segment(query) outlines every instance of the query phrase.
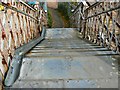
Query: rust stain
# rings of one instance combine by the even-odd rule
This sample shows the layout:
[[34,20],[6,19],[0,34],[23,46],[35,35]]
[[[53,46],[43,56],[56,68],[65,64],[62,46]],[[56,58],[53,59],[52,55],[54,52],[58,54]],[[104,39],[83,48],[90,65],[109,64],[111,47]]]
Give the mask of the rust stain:
[[[17,10],[17,9],[21,11],[31,15],[32,16],[36,18],[36,17],[38,18],[40,16],[37,11],[33,11],[27,6],[19,2],[15,3],[17,2],[11,2],[11,0],[9,0],[6,5],[7,5],[9,9],[12,6],[15,6],[16,9],[14,10],[8,9],[5,9],[5,12],[2,12],[0,16],[0,30],[1,28],[0,38],[4,40],[3,41],[4,46],[1,48],[2,47],[0,47],[0,51],[2,59],[2,62],[0,62],[4,65],[3,70],[4,68],[7,72],[6,66],[8,69],[7,61],[8,63],[8,59],[9,57],[12,62],[14,52],[16,48],[20,47],[21,46],[25,43],[27,43],[32,39],[36,37],[38,32],[37,33],[37,29],[36,29],[38,25],[37,26],[38,22],[37,23],[31,18],[27,16],[22,14],[23,13],[16,12],[15,10]],[[10,41],[9,37],[8,39],[9,35],[11,35],[11,40],[12,40],[9,44],[9,39]],[[13,23],[12,21],[10,25],[10,20],[13,20]],[[1,45],[2,42],[0,40],[0,45]],[[1,50],[3,47],[3,51],[1,51]],[[39,16],[35,16],[37,15],[38,13],[38,15]],[[4,20],[1,19],[5,18],[4,19]],[[17,21],[14,20],[17,19]],[[12,24],[12,29],[11,27]],[[25,39],[24,37],[25,34]],[[22,24],[21,22],[22,20]],[[7,22],[9,23],[6,23]],[[3,74],[4,76],[4,73]]]
[[2,64],[7,66],[7,61],[6,63],[5,57],[2,51],[0,49],[0,52],[2,56]]
[[7,65],[7,61],[6,63],[4,56],[2,59],[2,63],[3,65]]
[[6,37],[5,31],[2,31],[2,39],[4,40]]
[[5,31],[1,21],[1,20],[0,18],[0,22],[2,29],[2,39],[4,40],[6,37]]

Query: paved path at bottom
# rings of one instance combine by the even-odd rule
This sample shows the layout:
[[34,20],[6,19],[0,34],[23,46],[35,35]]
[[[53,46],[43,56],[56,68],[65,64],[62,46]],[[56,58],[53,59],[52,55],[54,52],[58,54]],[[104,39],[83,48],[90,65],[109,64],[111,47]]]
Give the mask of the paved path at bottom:
[[58,11],[58,10],[50,8],[49,9],[50,13],[52,17],[52,22],[53,20],[52,27],[55,28],[63,28],[64,26],[64,22],[62,18],[62,17]]

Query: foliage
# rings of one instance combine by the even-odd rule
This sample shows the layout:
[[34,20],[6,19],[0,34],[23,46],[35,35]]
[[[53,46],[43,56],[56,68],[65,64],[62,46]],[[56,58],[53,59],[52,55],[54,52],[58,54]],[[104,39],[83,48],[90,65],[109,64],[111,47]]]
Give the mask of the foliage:
[[69,11],[68,13],[69,7],[67,2],[63,3],[64,2],[58,4],[58,12],[59,10],[64,17],[65,15],[66,20],[69,20]]
[[76,6],[78,5],[78,2],[72,2],[70,3]]
[[48,20],[48,27],[51,28],[52,26],[52,19],[49,9],[47,14]]

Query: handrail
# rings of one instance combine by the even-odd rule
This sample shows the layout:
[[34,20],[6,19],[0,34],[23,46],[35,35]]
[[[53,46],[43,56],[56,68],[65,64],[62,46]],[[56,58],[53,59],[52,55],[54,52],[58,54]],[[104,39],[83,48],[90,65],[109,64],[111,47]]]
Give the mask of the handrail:
[[95,2],[95,3],[88,7],[85,11],[86,11],[93,8],[93,7],[97,6],[103,2]]
[[82,1],[81,4],[80,2],[78,6],[77,4],[77,6],[72,13],[76,12],[77,9],[82,5],[83,5]]
[[4,82],[5,86],[12,86],[13,84],[17,79],[20,73],[20,70],[23,56],[29,51],[36,45],[41,42],[41,41],[45,39],[45,34],[46,30],[43,26],[42,34],[41,32],[41,37],[36,38],[31,41],[23,46],[17,49],[16,48],[15,54],[13,58],[13,60],[11,66],[10,66],[6,77]]
[[27,4],[22,0],[20,0],[20,2],[29,8],[34,11],[35,11],[37,10],[33,8]]
[[[78,10],[80,6],[84,4],[82,2],[81,3],[79,3],[79,5],[77,5],[77,7],[74,9],[74,11],[72,12],[72,15],[69,16],[70,18],[78,12],[80,11]],[[78,10],[78,11],[77,11]]]
[[[4,78],[8,70],[14,61],[15,60],[17,60],[15,54],[18,49],[23,47],[24,46],[29,43],[36,38],[38,42],[43,29],[42,29],[43,27],[46,23],[46,16],[44,10],[40,9],[40,6],[37,5],[36,8],[39,8],[36,10],[30,6],[25,2],[22,0],[19,1],[21,2],[17,2],[11,3],[9,2],[10,0],[9,1],[5,3],[4,2],[0,2],[0,6],[2,6],[2,9],[0,9],[0,43],[0,71],[1,71]],[[29,48],[25,49],[26,50],[22,55],[28,51],[28,49],[29,49],[37,43],[35,43],[31,45],[30,44]],[[18,54],[21,54],[21,50],[20,53]],[[41,12],[41,13],[39,12],[40,10]],[[14,0],[11,0],[12,1]],[[19,58],[18,59],[19,61]]]
[[4,5],[3,6],[12,10],[18,12],[31,18],[37,21],[38,21],[36,18],[24,12],[19,10],[16,8],[12,6],[8,6],[7,4],[2,2],[1,4],[0,2],[0,5]]
[[[120,6],[119,4],[120,2],[109,2],[111,3],[103,2],[95,2],[95,3],[91,5],[87,8],[85,7],[81,8],[83,11],[84,12],[79,11],[77,7],[74,12],[71,16],[71,18],[72,22],[71,22],[73,26],[74,27],[81,28],[79,29],[81,34],[83,38],[87,39],[93,42],[108,48],[115,51],[115,52],[120,54]],[[80,19],[79,20],[75,17],[78,17],[78,15]],[[79,9],[81,7],[78,5]],[[76,12],[80,12],[81,13],[76,13]],[[74,26],[73,24],[74,22]]]
[[86,20],[93,17],[103,14],[109,12],[120,9],[120,6],[117,7],[113,8],[112,8],[109,10],[104,11],[93,15],[86,18],[84,19]]
[[[95,2],[95,3],[89,6],[85,11],[86,11],[100,4],[102,2]],[[76,5],[78,6],[74,9],[73,13],[76,12],[77,9],[82,5],[83,5],[83,2],[81,2],[80,4],[79,2],[79,5]]]

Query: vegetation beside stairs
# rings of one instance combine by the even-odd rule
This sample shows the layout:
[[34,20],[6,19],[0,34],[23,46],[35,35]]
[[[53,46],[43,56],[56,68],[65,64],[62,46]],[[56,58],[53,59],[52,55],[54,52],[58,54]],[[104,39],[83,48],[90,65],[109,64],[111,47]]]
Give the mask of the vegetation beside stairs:
[[48,21],[48,28],[51,28],[52,26],[52,21],[53,23],[52,18],[52,17],[49,10],[48,11],[47,15]]

